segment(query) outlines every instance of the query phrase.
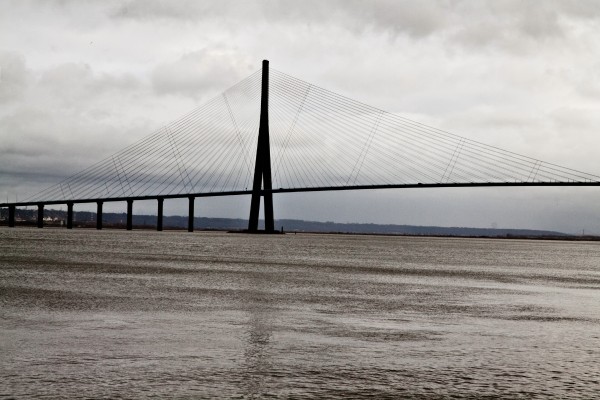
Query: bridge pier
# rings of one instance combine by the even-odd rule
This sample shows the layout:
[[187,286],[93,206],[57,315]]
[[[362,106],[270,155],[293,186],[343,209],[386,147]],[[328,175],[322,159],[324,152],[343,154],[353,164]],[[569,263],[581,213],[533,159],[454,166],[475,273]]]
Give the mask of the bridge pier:
[[43,228],[43,224],[44,208],[44,204],[38,204],[37,223],[37,227],[39,228]]
[[103,213],[103,203],[102,201],[98,201],[97,204],[97,209],[96,228],[97,230],[101,230],[103,226],[102,227]]
[[12,228],[15,227],[15,214],[16,206],[14,205],[10,205],[9,208],[8,213],[9,211],[8,220],[8,226]]
[[128,230],[132,230],[132,222],[133,204],[133,200],[129,199],[128,201],[127,199],[127,220],[126,229]]
[[254,233],[258,233],[258,224],[260,204],[262,195],[264,202],[265,233],[275,233],[274,226],[271,168],[269,130],[268,102],[269,86],[269,61],[263,60],[261,91],[261,105],[259,131],[255,164],[253,184],[248,228],[247,232]]
[[72,229],[73,227],[73,204],[75,203],[69,202],[67,204],[67,229]]
[[194,230],[194,213],[195,197],[191,196],[189,197],[188,198],[189,202],[188,223],[188,232],[193,232]]
[[157,222],[157,231],[162,231],[163,229],[163,208],[164,198],[157,198],[158,203]]

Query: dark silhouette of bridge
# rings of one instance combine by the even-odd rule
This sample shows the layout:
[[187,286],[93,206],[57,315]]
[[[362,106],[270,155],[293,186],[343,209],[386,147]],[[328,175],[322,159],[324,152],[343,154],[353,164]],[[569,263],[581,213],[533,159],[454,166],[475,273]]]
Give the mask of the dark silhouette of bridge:
[[[163,206],[166,199],[189,198],[189,231],[193,231],[195,199],[205,197],[251,195],[248,233],[274,233],[273,193],[447,187],[600,186],[600,177],[535,159],[452,134],[369,106],[274,70],[270,74],[269,63],[265,60],[260,71],[256,72],[203,105],[138,142],[21,202],[0,204],[9,210],[8,226],[15,227],[15,207],[38,206],[37,226],[43,227],[44,206],[67,204],[67,228],[73,228],[73,208],[75,204],[97,203],[97,229],[102,229],[102,209],[105,202],[127,202],[127,229],[132,230],[133,203],[142,200],[157,200],[157,230],[162,230]],[[258,230],[261,199],[264,207],[264,230]]]

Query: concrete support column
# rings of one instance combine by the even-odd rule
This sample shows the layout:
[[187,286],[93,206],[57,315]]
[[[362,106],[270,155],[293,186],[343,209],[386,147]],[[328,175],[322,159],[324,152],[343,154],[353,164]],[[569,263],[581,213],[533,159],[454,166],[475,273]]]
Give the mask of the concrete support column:
[[43,224],[44,208],[44,204],[38,204],[37,226],[39,228],[43,228]]
[[189,199],[189,203],[188,224],[188,232],[193,232],[194,230],[194,211],[195,197],[191,196],[187,199]]
[[67,204],[67,229],[72,229],[73,227],[73,204],[74,203],[70,202],[68,203]]
[[14,205],[10,205],[9,208],[9,213],[8,226],[11,227],[15,227],[15,212],[16,208]]
[[103,226],[102,227],[103,213],[103,203],[102,201],[98,201],[97,204],[97,213],[96,228],[97,230],[101,230]]
[[164,200],[163,198],[159,198],[157,199],[158,203],[157,222],[157,231],[162,231],[163,229],[163,206]]
[[132,226],[133,200],[127,200],[127,230],[132,230]]

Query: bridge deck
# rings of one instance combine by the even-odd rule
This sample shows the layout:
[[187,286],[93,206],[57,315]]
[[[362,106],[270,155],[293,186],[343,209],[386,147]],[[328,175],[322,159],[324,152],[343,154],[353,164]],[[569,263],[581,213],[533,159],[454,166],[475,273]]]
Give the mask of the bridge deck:
[[[392,189],[437,188],[493,187],[559,187],[563,186],[574,187],[581,187],[600,186],[600,182],[593,181],[587,182],[577,182],[492,182],[470,183],[427,183],[405,184],[364,185],[342,186],[331,186],[299,188],[284,188],[272,189],[272,194],[283,193],[336,191],[369,190]],[[203,192],[184,194],[174,194],[139,196],[131,196],[100,198],[78,199],[63,199],[43,201],[33,201],[0,203],[0,207],[18,206],[16,207],[27,206],[43,205],[96,203],[101,202],[116,202],[150,200],[167,199],[212,197],[246,195],[251,195],[253,190],[243,190],[241,191],[207,192]]]

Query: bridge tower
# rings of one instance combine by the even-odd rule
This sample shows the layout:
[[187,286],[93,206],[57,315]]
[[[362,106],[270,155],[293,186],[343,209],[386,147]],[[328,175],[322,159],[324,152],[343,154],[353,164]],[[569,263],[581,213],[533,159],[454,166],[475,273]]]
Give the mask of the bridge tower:
[[265,233],[275,233],[274,224],[272,190],[271,167],[269,129],[268,105],[269,97],[269,60],[263,60],[262,69],[261,104],[260,121],[254,175],[248,230],[251,233],[258,233],[258,225],[260,202],[261,195],[264,197],[264,205]]

